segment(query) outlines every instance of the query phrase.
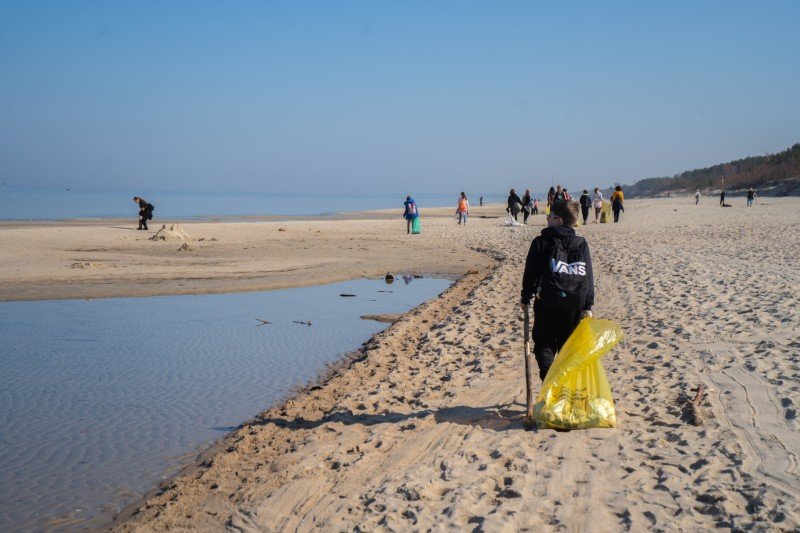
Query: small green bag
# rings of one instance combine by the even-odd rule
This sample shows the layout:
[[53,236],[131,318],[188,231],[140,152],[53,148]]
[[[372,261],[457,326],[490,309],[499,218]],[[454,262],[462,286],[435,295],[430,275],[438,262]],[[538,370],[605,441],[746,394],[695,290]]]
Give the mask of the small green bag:
[[413,219],[412,220],[412,234],[420,234],[421,232],[421,225],[420,218],[418,217]]

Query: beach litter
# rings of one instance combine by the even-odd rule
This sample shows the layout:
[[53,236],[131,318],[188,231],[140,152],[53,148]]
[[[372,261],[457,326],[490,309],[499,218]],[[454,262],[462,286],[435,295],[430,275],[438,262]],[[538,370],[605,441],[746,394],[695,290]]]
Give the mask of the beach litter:
[[182,251],[186,252],[195,250],[187,243],[183,243],[177,250],[178,251]]
[[98,269],[113,268],[117,268],[117,265],[114,265],[97,262],[87,261],[74,261],[70,266],[70,268],[77,269]]
[[613,321],[584,317],[561,349],[546,376],[534,407],[534,417],[538,429],[565,429],[612,428],[617,424],[612,393],[600,358],[622,340],[623,336],[620,326]]

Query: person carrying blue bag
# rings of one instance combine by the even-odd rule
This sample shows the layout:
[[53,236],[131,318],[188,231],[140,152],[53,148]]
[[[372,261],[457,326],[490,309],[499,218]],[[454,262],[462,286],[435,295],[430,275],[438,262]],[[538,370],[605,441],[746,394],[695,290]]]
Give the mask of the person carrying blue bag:
[[420,233],[419,222],[419,213],[416,202],[411,196],[407,196],[406,200],[404,203],[404,215],[403,215],[407,222],[407,234],[415,233],[416,234]]

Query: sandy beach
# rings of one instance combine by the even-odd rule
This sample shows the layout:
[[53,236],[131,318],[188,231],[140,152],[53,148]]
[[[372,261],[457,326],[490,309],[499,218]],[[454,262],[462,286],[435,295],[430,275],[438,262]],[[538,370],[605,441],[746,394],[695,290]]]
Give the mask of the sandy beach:
[[[459,243],[436,239],[417,239],[410,249],[403,220],[396,210],[369,213],[277,221],[183,223],[176,221],[153,221],[149,231],[136,231],[136,220],[73,221],[32,223],[0,222],[0,247],[4,251],[0,266],[0,301],[194,294],[279,289],[327,283],[357,278],[384,276],[388,271],[454,277],[492,262],[483,254],[465,248]],[[151,240],[164,225],[169,228],[178,223],[183,234],[166,240]],[[441,208],[426,210],[427,217],[442,218],[452,210]],[[488,206],[480,210],[484,216],[500,216],[502,209]]]
[[[800,283],[800,199],[763,198],[750,210],[733,198],[734,208],[718,208],[712,198],[695,207],[693,199],[628,200],[621,223],[578,227],[592,248],[597,295],[594,316],[619,322],[627,338],[603,360],[616,401],[618,428],[565,432],[525,430],[523,420],[525,395],[519,293],[523,265],[530,241],[544,225],[544,216],[533,217],[528,228],[502,227],[502,218],[471,218],[466,227],[457,226],[448,207],[423,218],[423,235],[406,236],[404,221],[381,212],[343,220],[181,224],[191,240],[155,242],[121,224],[0,225],[0,300],[192,293],[279,288],[394,272],[436,273],[462,277],[440,297],[415,308],[368,342],[327,380],[254,417],[118,518],[115,531],[146,531],[172,529],[274,531],[307,530],[697,530],[715,528],[791,531],[800,527],[800,442],[796,412],[800,403],[800,315],[797,292]],[[701,383],[707,389],[703,399],[704,425],[695,427],[686,418],[686,403]],[[483,216],[504,216],[503,209],[493,206]],[[193,250],[177,251],[186,242]]]

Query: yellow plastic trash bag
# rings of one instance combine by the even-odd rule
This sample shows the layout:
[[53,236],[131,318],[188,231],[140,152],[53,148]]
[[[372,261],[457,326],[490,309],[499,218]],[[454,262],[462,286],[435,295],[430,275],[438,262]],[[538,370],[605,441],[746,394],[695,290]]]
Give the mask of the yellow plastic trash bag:
[[545,215],[549,215],[550,213],[550,206],[546,206],[544,211]]
[[534,416],[538,428],[565,429],[609,428],[617,425],[612,393],[600,359],[623,338],[621,327],[612,321],[584,317],[561,349],[546,376],[534,407]]
[[612,213],[611,206],[610,202],[603,201],[601,210],[600,219],[600,223],[607,223],[611,222],[612,218]]

